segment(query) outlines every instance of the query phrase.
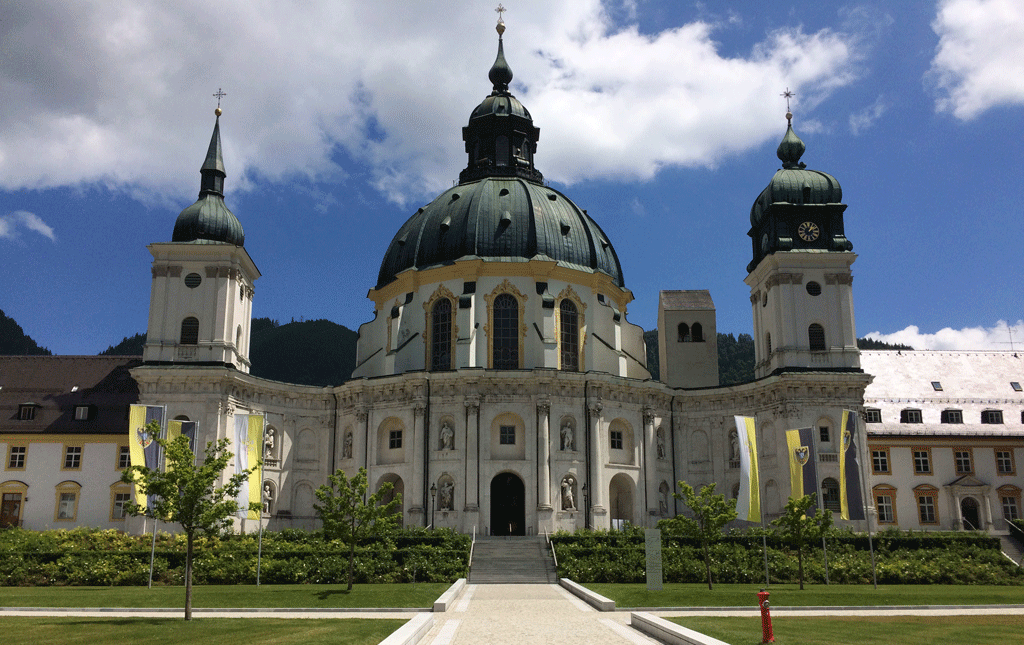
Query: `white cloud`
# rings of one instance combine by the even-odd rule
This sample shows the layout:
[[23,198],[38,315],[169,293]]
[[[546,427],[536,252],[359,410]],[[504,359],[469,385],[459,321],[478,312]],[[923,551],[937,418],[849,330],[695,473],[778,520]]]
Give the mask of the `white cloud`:
[[1019,0],[945,0],[940,6],[932,27],[940,39],[929,75],[939,91],[936,106],[939,112],[951,112],[959,119],[968,120],[997,105],[1024,105],[1024,4]]
[[[0,115],[0,188],[17,189],[96,183],[149,200],[184,199],[196,193],[199,167],[212,126],[213,92],[220,86],[227,92],[222,126],[229,191],[242,189],[255,178],[277,180],[299,175],[331,180],[341,174],[334,157],[339,150],[370,167],[369,182],[397,202],[447,188],[466,162],[457,138],[472,108],[491,90],[486,76],[496,49],[493,12],[469,0],[449,1],[441,11],[434,5],[383,0],[371,3],[262,3],[243,0],[115,3],[98,0],[37,0],[12,5],[0,26],[6,61],[0,69],[0,93],[6,100]],[[542,131],[537,164],[548,178],[569,183],[589,178],[648,179],[664,166],[708,166],[779,137],[783,127],[778,88],[788,86],[798,94],[803,114],[855,78],[857,35],[824,30],[809,34],[794,26],[770,32],[745,55],[728,58],[718,52],[714,25],[698,21],[652,35],[614,25],[600,0],[565,3],[525,0],[506,15],[505,52],[515,75],[513,90],[529,108]],[[626,1],[621,7],[643,11],[644,5]]]
[[933,333],[922,333],[915,324],[894,333],[871,332],[865,337],[893,344],[904,344],[920,350],[997,350],[1024,349],[1024,320],[1019,320],[1015,323],[1009,324],[1005,321],[999,321],[992,327],[977,327],[958,329],[945,328]]
[[48,238],[52,241],[56,242],[56,236],[52,228],[48,225],[39,217],[35,214],[27,211],[13,211],[15,212],[0,216],[0,238],[15,239],[20,237],[20,228],[24,228],[38,233]]
[[886,110],[886,106],[883,101],[883,97],[879,97],[874,104],[866,107],[858,112],[851,114],[849,118],[849,122],[851,131],[855,136],[872,127],[877,120],[883,115]]

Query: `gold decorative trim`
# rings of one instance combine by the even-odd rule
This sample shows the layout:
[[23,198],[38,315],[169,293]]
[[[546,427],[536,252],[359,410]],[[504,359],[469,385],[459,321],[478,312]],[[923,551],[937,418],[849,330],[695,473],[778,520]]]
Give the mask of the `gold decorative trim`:
[[440,299],[447,299],[451,305],[451,336],[449,344],[450,357],[450,369],[456,369],[455,343],[458,337],[458,331],[456,323],[458,299],[445,285],[441,284],[423,304],[425,319],[423,339],[425,350],[425,358],[424,369],[430,371],[432,364],[432,353],[433,328],[432,312],[435,305]]
[[518,301],[519,319],[518,369],[522,369],[524,362],[524,343],[527,332],[527,327],[525,323],[525,304],[528,297],[517,289],[509,280],[505,280],[489,293],[484,295],[487,311],[487,322],[484,329],[488,344],[487,353],[488,369],[494,369],[493,352],[493,337],[491,332],[494,322],[493,302],[498,295],[508,294],[514,297]]
[[568,299],[575,304],[577,309],[578,321],[578,372],[585,372],[585,348],[586,336],[585,311],[587,306],[573,289],[571,285],[567,285],[558,295],[555,300],[555,310],[554,329],[558,345],[557,358],[557,365],[559,370],[563,369],[562,360],[561,307],[561,303],[564,299]]

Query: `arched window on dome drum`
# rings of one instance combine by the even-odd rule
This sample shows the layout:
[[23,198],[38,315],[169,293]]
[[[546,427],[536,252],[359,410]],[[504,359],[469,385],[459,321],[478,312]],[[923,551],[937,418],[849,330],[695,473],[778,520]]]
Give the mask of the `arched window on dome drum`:
[[678,326],[678,342],[690,342],[691,339],[689,326],[685,323],[680,323]]
[[495,138],[495,153],[496,165],[501,166],[505,166],[509,165],[509,142],[507,137],[503,135],[500,135]]
[[560,308],[560,348],[561,356],[560,365],[562,370],[569,371],[579,371],[579,317],[576,305],[567,298],[561,301]]
[[811,351],[824,351],[827,349],[826,345],[824,329],[820,324],[814,323],[809,326],[808,331],[809,346]]
[[199,321],[194,317],[187,317],[182,321],[181,325],[180,344],[185,345],[194,345],[198,344]]
[[497,296],[494,301],[493,310],[494,325],[493,332],[493,369],[519,369],[519,319],[518,302],[515,297],[506,293]]
[[452,366],[451,356],[452,352],[451,340],[452,332],[452,304],[450,299],[441,297],[434,305],[432,310],[431,331],[431,371],[443,371],[450,370]]
[[704,342],[702,327],[700,323],[696,322],[691,326],[691,334],[693,342]]

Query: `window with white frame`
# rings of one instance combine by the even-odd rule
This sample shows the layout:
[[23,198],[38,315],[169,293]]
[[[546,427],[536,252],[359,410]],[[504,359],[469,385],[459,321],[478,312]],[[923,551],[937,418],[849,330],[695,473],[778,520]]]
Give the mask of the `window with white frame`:
[[126,516],[125,508],[125,504],[130,501],[130,493],[126,492],[115,492],[113,496],[110,516],[112,521],[124,520]]
[[117,468],[122,470],[130,467],[130,450],[129,446],[118,446],[118,453]]
[[970,449],[954,449],[954,460],[955,470],[958,475],[973,474],[972,455]]
[[889,452],[888,448],[872,449],[872,466],[874,474],[886,474],[890,472],[889,463]]
[[865,409],[865,423],[882,423],[881,411],[880,409],[870,408]]
[[940,422],[943,424],[963,424],[963,415],[962,410],[954,409],[946,409],[941,412],[940,417]]
[[1015,475],[1015,464],[1012,449],[1007,448],[1005,449],[996,449],[995,454],[997,470],[997,473],[1001,475]]
[[916,490],[917,504],[918,502],[919,522],[922,524],[938,524],[936,508],[937,489],[929,488],[921,488]]
[[63,470],[75,470],[80,469],[81,465],[82,450],[82,446],[65,446],[64,460],[63,465]]
[[27,446],[10,445],[9,450],[7,469],[12,470],[23,470],[25,467],[27,452]]
[[1003,415],[1001,410],[983,410],[981,414],[981,424],[1003,424]]
[[895,518],[892,495],[887,493],[880,493],[875,495],[878,518],[878,523],[895,523]]
[[920,409],[903,409],[901,412],[900,423],[909,424],[919,424],[923,422],[922,413]]
[[914,448],[913,450],[914,470],[915,474],[932,474],[931,466],[930,449],[926,448]]

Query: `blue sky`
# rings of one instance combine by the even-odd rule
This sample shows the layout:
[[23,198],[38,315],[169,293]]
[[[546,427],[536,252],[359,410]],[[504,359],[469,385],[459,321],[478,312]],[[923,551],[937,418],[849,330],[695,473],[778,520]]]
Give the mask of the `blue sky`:
[[[860,258],[853,266],[857,332],[910,343],[920,348],[1001,349],[1024,346],[1021,258],[1024,112],[1024,5],[1017,0],[953,0],[907,3],[691,3],[668,0],[543,2],[507,1],[505,53],[515,75],[512,88],[542,130],[535,162],[547,179],[597,219],[615,246],[634,297],[628,319],[647,329],[655,327],[658,290],[708,288],[717,306],[719,332],[750,333],[752,326],[744,269],[750,258],[749,209],[780,164],[774,152],[785,131],[785,88],[793,90],[794,127],[808,147],[802,161],[835,176],[843,185],[847,234]],[[93,354],[147,327],[150,278],[148,243],[169,241],[176,214],[194,201],[213,123],[214,93],[222,87],[227,203],[246,228],[246,248],[264,275],[256,285],[254,314],[282,320],[326,318],[355,329],[373,316],[367,296],[389,241],[402,222],[455,180],[466,161],[460,134],[474,106],[491,90],[486,76],[496,50],[494,2],[304,2],[200,1],[115,3],[37,0],[7,6],[0,28],[0,222],[0,308],[56,354]]]

